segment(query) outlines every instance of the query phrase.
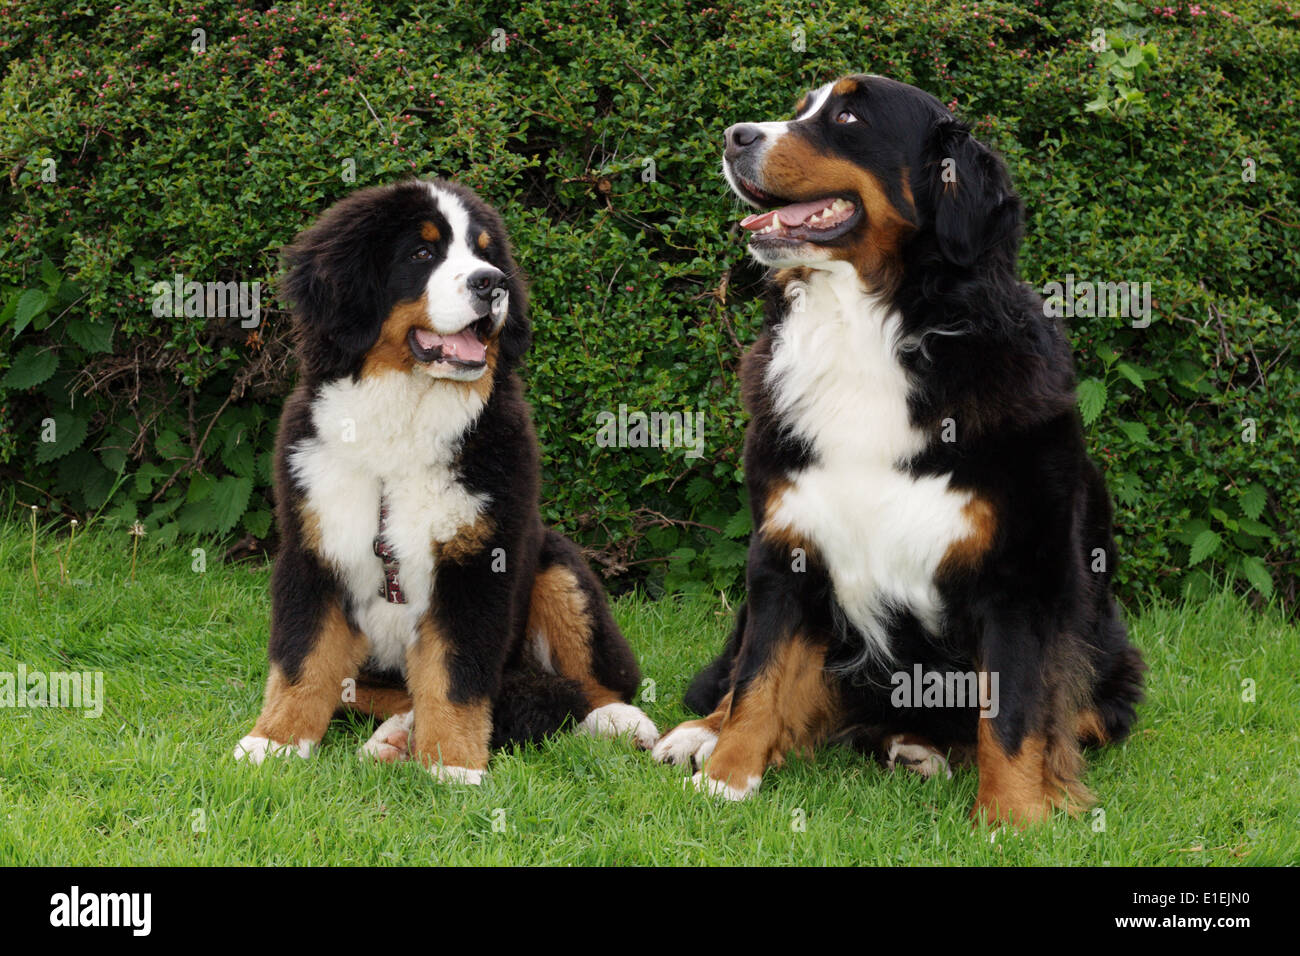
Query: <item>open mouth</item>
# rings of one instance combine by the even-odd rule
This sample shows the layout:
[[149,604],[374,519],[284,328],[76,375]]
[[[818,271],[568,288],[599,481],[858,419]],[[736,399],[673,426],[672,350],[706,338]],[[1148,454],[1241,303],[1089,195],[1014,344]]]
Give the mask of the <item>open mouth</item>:
[[739,223],[741,227],[750,233],[751,244],[764,244],[825,243],[844,235],[857,226],[861,219],[861,208],[851,199],[841,196],[828,196],[808,201],[789,203],[760,189],[755,183],[743,177],[737,177],[743,198],[755,205],[779,207],[748,216]]
[[456,333],[448,335],[440,334],[424,328],[412,328],[408,333],[407,340],[409,348],[418,362],[426,364],[440,362],[467,369],[482,368],[486,363],[486,345],[494,324],[492,316],[486,315]]

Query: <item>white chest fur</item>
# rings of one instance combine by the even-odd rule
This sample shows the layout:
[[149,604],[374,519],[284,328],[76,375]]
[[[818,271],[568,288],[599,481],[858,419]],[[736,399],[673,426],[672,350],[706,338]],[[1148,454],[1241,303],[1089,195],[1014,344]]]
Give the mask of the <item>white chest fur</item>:
[[[369,640],[373,659],[384,667],[402,667],[420,617],[427,611],[434,585],[435,544],[450,541],[461,527],[472,523],[489,502],[465,489],[452,465],[463,435],[481,413],[484,401],[472,391],[446,382],[391,372],[355,382],[344,380],[325,385],[313,405],[312,416],[317,435],[290,450],[290,466],[320,527],[320,556],[332,567],[352,599],[359,625]],[[390,604],[378,593],[384,572],[373,546],[378,523],[381,489],[387,500],[386,540],[400,564],[399,579],[407,604]]]
[[929,437],[911,426],[907,403],[910,383],[896,356],[898,321],[881,301],[862,292],[854,273],[846,272],[814,271],[801,307],[788,313],[773,343],[767,378],[778,412],[814,449],[817,463],[788,477],[792,484],[765,520],[769,527],[790,529],[813,544],[827,566],[838,602],[849,619],[867,638],[867,654],[889,657],[887,618],[890,608],[911,610],[932,633],[941,629],[943,610],[933,577],[950,544],[972,532],[963,510],[971,494],[950,489],[948,476],[911,477],[901,466],[923,449]]

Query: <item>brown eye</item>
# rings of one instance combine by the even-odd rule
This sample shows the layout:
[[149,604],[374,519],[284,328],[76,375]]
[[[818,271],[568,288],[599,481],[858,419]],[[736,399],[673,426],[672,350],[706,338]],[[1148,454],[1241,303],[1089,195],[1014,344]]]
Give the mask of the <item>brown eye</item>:
[[432,258],[432,252],[425,246],[419,246],[412,254],[411,258],[417,260],[427,260]]
[[835,120],[836,124],[846,124],[858,122],[858,118],[851,112],[847,110],[843,110],[836,115]]

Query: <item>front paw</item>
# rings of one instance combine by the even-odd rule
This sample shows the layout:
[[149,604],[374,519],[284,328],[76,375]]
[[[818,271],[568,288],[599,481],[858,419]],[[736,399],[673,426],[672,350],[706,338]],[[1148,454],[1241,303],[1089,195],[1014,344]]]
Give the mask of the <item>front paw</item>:
[[735,802],[746,799],[758,790],[761,782],[761,776],[749,776],[740,787],[735,787],[726,782],[712,778],[705,772],[700,772],[695,774],[689,779],[689,783],[696,791]]
[[701,721],[688,721],[675,728],[662,738],[653,749],[652,756],[656,761],[687,766],[696,769],[701,768],[716,746],[718,735]]
[[926,778],[941,776],[951,779],[953,775],[948,762],[944,754],[924,739],[900,733],[886,739],[883,744],[885,752],[885,769],[892,771],[900,768],[905,768]]
[[487,769],[478,769],[438,764],[432,764],[428,769],[431,775],[436,781],[450,783],[458,783],[476,786],[480,785],[487,773]]
[[282,757],[297,756],[304,759],[309,758],[318,742],[310,740],[301,740],[292,744],[276,742],[262,736],[249,734],[241,739],[234,750],[233,757],[236,761],[246,761],[254,765],[259,765],[269,756]]
[[402,714],[398,714],[383,721],[368,740],[358,749],[358,756],[364,760],[372,759],[379,762],[398,762],[408,758],[410,734],[413,724],[413,710]]
[[612,703],[593,709],[579,726],[578,732],[594,736],[609,737],[631,736],[639,749],[650,750],[659,738],[656,726],[637,706],[623,703]]

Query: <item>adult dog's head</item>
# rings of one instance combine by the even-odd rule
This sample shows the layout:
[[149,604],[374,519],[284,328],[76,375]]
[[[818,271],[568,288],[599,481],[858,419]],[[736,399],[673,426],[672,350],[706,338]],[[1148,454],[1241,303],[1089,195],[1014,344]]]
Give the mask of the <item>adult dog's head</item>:
[[336,203],[284,250],[287,271],[281,290],[292,305],[302,373],[309,381],[403,373],[457,384],[487,380],[514,367],[529,345],[525,287],[499,213],[467,189],[448,182],[414,180],[391,186],[364,189]]
[[724,175],[739,198],[762,210],[740,223],[750,233],[749,250],[758,261],[774,267],[843,268],[829,264],[846,261],[854,267],[870,290],[889,290],[902,278],[905,263],[926,256],[942,267],[970,270],[1009,255],[1014,263],[1022,212],[1003,163],[930,95],[909,85],[878,76],[852,75],[808,93],[799,101],[792,121],[736,124],[725,131]]

